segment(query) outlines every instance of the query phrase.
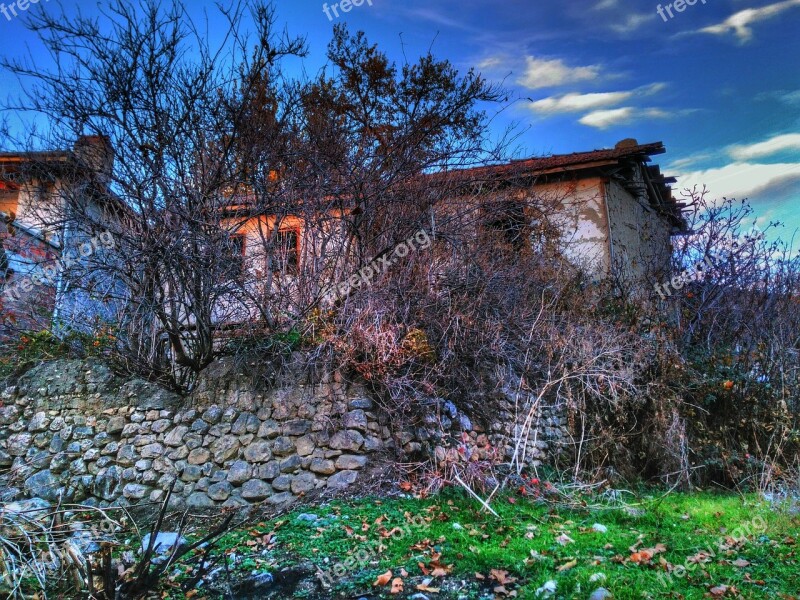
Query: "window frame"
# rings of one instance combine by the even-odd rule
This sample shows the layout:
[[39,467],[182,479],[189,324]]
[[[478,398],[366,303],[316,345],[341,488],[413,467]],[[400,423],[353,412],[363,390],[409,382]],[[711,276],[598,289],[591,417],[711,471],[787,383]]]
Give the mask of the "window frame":
[[230,279],[236,281],[242,281],[246,278],[247,268],[246,258],[247,254],[247,234],[244,232],[237,232],[229,235],[229,241],[233,247],[232,250],[238,249],[238,253],[231,251],[229,255],[232,261],[236,260],[238,264],[238,268],[230,268]]
[[[284,226],[271,233],[271,238],[273,250],[267,258],[268,265],[267,266],[268,271],[279,274],[295,275],[300,271],[301,257],[301,228],[298,226]],[[280,240],[280,236],[289,234],[294,236],[294,248],[289,251],[288,246],[283,245]],[[280,251],[284,247],[287,251],[285,257],[280,257],[280,264],[276,267],[274,264],[277,254],[276,250]],[[294,257],[293,261],[289,262],[286,258],[290,255]]]

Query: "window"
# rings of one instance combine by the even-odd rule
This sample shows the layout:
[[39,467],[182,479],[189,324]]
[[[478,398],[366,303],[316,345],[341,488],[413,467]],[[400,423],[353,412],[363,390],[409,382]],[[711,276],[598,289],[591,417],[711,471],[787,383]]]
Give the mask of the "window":
[[269,259],[272,271],[278,271],[292,273],[297,272],[299,261],[299,229],[285,229],[275,232],[272,241],[272,250],[270,254]]
[[526,241],[527,226],[522,203],[513,201],[499,201],[489,203],[484,206],[485,216],[484,226],[492,241],[503,243],[518,251],[524,248]]
[[242,234],[235,234],[230,236],[228,250],[229,261],[226,268],[231,279],[242,280],[246,274],[246,264],[245,260],[246,250],[246,235]]
[[10,217],[15,216],[18,209],[18,200],[19,192],[0,180],[0,211]]

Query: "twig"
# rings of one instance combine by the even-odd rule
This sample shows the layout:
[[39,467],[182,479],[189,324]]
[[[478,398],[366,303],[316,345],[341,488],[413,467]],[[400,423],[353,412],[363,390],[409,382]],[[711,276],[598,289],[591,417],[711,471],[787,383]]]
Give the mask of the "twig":
[[454,473],[455,478],[462,487],[469,492],[470,496],[471,495],[481,503],[485,509],[491,512],[496,517],[500,518],[500,515],[485,501],[479,496],[461,479],[457,473]]

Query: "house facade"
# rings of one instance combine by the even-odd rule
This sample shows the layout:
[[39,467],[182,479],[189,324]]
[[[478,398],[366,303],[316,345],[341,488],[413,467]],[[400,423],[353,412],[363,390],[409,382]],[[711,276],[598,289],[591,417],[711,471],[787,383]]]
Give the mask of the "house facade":
[[[681,203],[672,198],[671,182],[651,160],[666,151],[661,142],[642,144],[628,138],[612,148],[523,160],[422,176],[423,187],[446,184],[449,196],[434,209],[430,223],[467,201],[491,207],[492,203],[503,201],[509,222],[500,224],[513,230],[533,231],[543,218],[558,234],[560,250],[569,261],[597,279],[612,277],[634,288],[648,281],[663,280],[670,267],[672,236],[686,232]],[[63,273],[85,253],[112,247],[114,240],[72,232],[59,207],[59,196],[77,193],[110,179],[114,153],[106,137],[86,135],[69,151],[42,153],[0,154],[0,224],[3,328],[7,330],[36,330],[86,314],[92,302],[98,315],[104,310],[81,289],[71,293]],[[268,292],[276,278],[282,278],[281,289],[290,296],[296,292],[285,284],[301,266],[314,262],[322,280],[348,275],[348,265],[337,263],[339,253],[326,250],[333,243],[347,244],[347,240],[311,229],[299,215],[251,215],[245,211],[231,219],[231,273],[248,270],[248,280]],[[222,302],[215,322],[229,324],[257,318],[245,305],[225,306]],[[101,203],[113,197],[106,188],[89,190]],[[346,213],[341,211],[327,215],[330,228]],[[232,199],[227,209],[233,217],[239,209]],[[293,301],[289,297],[277,299],[289,309]],[[525,243],[536,245],[533,235]]]
[[[570,262],[598,278],[614,276],[638,285],[650,277],[659,278],[670,269],[672,236],[685,233],[687,225],[682,215],[683,204],[673,198],[670,185],[676,180],[662,174],[658,165],[651,164],[652,157],[666,152],[662,142],[640,144],[631,138],[620,142],[613,148],[523,160],[456,172],[463,183],[483,186],[488,190],[485,196],[509,197],[502,194],[503,187],[513,189],[521,205],[528,207],[528,214],[519,213],[526,227],[545,217],[549,226],[558,232],[561,250]],[[539,207],[537,215],[529,207]]]
[[53,327],[54,321],[69,322],[71,313],[85,314],[87,303],[69,293],[65,272],[84,261],[88,256],[111,248],[113,244],[110,234],[99,229],[95,232],[77,231],[69,219],[65,198],[80,195],[111,198],[107,189],[97,190],[99,171],[109,171],[113,165],[113,153],[107,139],[100,136],[84,136],[70,150],[43,152],[0,153],[0,296],[0,339],[25,331],[37,331]]

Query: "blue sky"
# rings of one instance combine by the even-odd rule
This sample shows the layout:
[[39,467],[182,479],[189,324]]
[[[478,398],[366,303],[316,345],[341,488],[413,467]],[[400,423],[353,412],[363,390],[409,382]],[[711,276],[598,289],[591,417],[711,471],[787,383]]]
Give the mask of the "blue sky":
[[[694,6],[646,0],[492,0],[370,0],[335,17],[328,0],[330,20],[318,0],[276,0],[278,15],[292,33],[307,35],[311,53],[298,67],[314,74],[324,63],[324,52],[334,24],[346,20],[352,29],[361,29],[393,58],[413,60],[430,47],[439,58],[448,58],[462,71],[474,66],[491,80],[504,83],[511,93],[509,105],[491,110],[493,132],[499,137],[510,125],[516,126],[519,157],[611,147],[622,138],[634,137],[641,142],[664,141],[668,153],[655,158],[665,172],[679,177],[678,188],[706,183],[715,197],[750,198],[762,226],[775,218],[784,222],[783,238],[800,226],[800,0],[695,0]],[[36,58],[42,52],[19,18],[0,16],[0,54],[18,57],[27,43]],[[34,9],[96,12],[99,1],[41,0]],[[188,0],[196,17],[205,9],[214,14],[213,1]],[[0,73],[0,95],[17,91],[17,83]]]

